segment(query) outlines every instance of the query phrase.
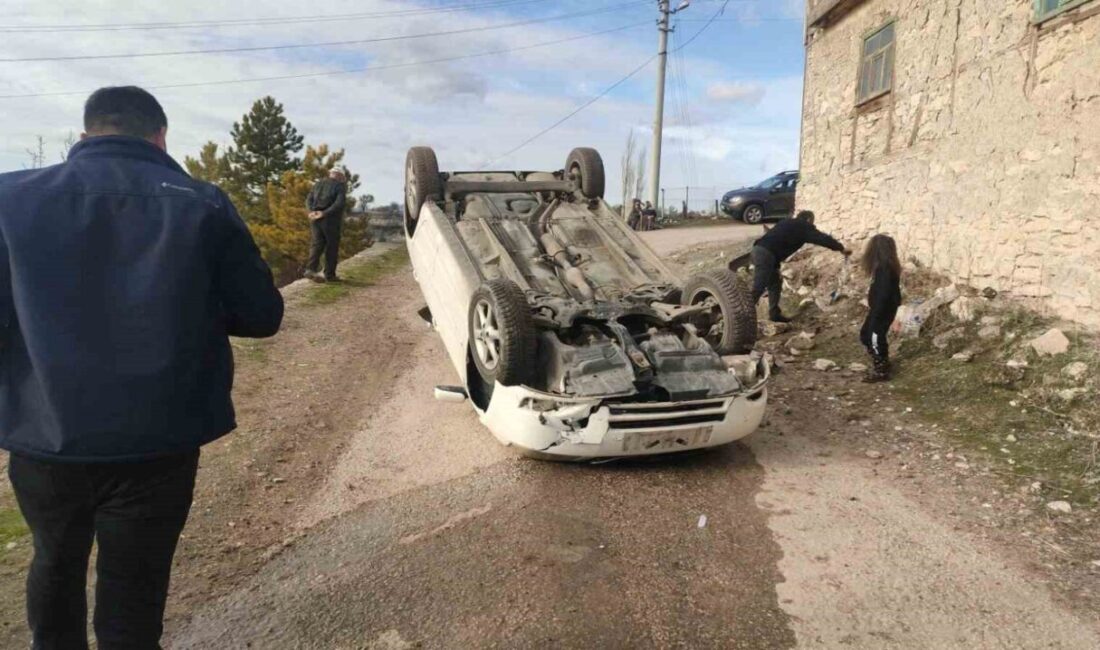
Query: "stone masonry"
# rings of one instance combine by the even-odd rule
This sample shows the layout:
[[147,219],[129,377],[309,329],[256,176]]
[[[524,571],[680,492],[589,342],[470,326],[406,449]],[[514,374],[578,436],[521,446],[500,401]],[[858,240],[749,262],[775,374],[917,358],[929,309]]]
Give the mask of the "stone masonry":
[[[1053,315],[1100,328],[1100,0],[1083,0],[1077,7],[1037,24],[1031,0],[808,0],[807,64],[803,117],[799,208],[816,210],[821,227],[858,244],[878,231],[896,236],[902,255],[978,288],[991,287],[1012,297],[1033,300]],[[896,39],[893,89],[887,94],[857,107],[856,89],[863,38],[893,19]]]

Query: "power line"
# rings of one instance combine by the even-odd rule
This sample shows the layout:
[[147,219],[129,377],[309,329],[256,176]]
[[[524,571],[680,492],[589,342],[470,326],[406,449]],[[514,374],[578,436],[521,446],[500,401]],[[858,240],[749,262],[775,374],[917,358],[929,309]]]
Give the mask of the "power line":
[[[157,90],[229,85],[268,81],[290,80],[362,73],[452,62],[528,50],[571,42],[631,29],[651,24],[645,21],[575,36],[516,47],[427,60],[371,66],[359,68],[342,70],[225,80],[150,85],[142,86],[150,90]],[[0,95],[0,99],[19,99],[90,94],[93,90],[83,90],[7,95]]]
[[156,30],[243,26],[241,27],[342,21],[413,16],[455,12],[469,10],[492,9],[517,5],[538,3],[544,0],[493,0],[488,2],[470,3],[425,9],[414,9],[391,11],[284,17],[236,19],[117,24],[108,23],[94,24],[48,25],[0,25],[0,32],[35,33],[85,32],[112,31]]
[[[511,155],[560,126],[590,106],[594,104],[643,70],[652,62],[658,58],[659,54],[654,54],[639,66],[594,97],[590,99],[556,122],[537,133],[507,152],[485,163],[480,169],[484,169],[502,159]],[[700,28],[692,37],[678,47],[675,51],[683,50],[705,32],[724,12],[731,0],[724,0],[723,4],[707,23]]]
[[648,4],[647,0],[636,0],[589,11],[572,13],[480,27],[474,27],[430,33],[380,37],[364,39],[315,43],[208,49],[137,53],[8,58],[0,59],[0,63],[118,59],[146,58],[206,54],[217,54],[327,47],[355,45],[457,35],[516,27],[600,14],[635,5]]
[[697,39],[713,24],[722,16],[730,3],[730,0],[724,0],[722,5],[693,36],[674,50],[675,52],[679,52],[687,47]]
[[553,124],[538,132],[507,152],[483,164],[480,169],[484,169],[502,159],[506,158],[565,123],[570,119],[612,92],[624,83],[638,74],[657,58],[657,55],[653,55],[640,65],[597,95],[593,97]]

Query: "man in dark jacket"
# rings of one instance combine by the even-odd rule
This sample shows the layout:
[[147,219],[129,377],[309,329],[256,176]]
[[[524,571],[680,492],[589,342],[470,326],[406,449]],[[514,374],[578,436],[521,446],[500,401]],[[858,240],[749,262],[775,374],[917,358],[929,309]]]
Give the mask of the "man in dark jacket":
[[[311,251],[306,271],[306,277],[318,282],[339,281],[336,274],[342,225],[346,203],[347,182],[343,171],[333,169],[328,177],[317,182],[313,187],[307,199],[312,235]],[[319,272],[321,254],[325,255],[324,275]]]
[[274,335],[282,322],[283,302],[251,236],[226,194],[214,186],[191,179],[166,152],[167,117],[156,99],[141,88],[125,87],[96,90],[85,103],[85,132],[62,165],[0,175],[0,446],[10,452],[9,473],[18,503],[34,537],[34,554],[27,582],[27,613],[35,649],[87,648],[86,576],[93,539],[98,543],[95,630],[100,648],[158,648],[173,553],[191,505],[200,447],[236,427],[230,394],[234,368],[228,336],[265,337]]
[[767,290],[769,298],[769,319],[775,322],[785,323],[790,321],[780,310],[782,287],[781,264],[806,244],[813,244],[841,252],[846,256],[851,256],[851,251],[831,236],[820,231],[814,226],[815,214],[809,211],[802,211],[793,219],[782,221],[754,243],[752,251],[752,261],[754,266],[753,299],[755,305]]

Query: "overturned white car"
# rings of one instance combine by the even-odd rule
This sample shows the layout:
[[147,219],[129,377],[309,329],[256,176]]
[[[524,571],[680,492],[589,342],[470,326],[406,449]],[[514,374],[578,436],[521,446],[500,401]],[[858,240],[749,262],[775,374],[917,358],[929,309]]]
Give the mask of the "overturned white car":
[[747,285],[729,270],[701,275],[683,283],[604,201],[604,167],[595,149],[575,149],[560,172],[440,172],[433,150],[416,146],[407,156],[405,228],[412,266],[428,305],[424,315],[438,331],[464,386],[436,389],[440,398],[469,399],[485,425],[502,442],[539,457],[572,460],[665,453],[725,445],[756,430],[766,408],[769,368],[759,354],[748,354],[757,339],[755,311]]

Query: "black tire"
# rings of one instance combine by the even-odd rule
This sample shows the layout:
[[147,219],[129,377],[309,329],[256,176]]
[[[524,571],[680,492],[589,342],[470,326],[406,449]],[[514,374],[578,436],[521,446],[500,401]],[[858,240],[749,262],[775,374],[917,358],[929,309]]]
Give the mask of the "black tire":
[[759,204],[750,204],[744,208],[741,214],[741,220],[748,224],[755,225],[761,224],[764,221],[765,213],[763,206]]
[[748,283],[731,271],[723,269],[694,276],[685,284],[681,302],[685,305],[693,305],[712,300],[720,311],[720,318],[709,333],[702,333],[704,337],[720,355],[747,353],[755,344],[758,336],[756,311]]
[[[506,386],[527,384],[533,375],[536,353],[536,334],[529,305],[523,292],[515,283],[505,279],[495,279],[484,284],[476,291],[471,299],[468,319],[470,352],[475,366],[482,379],[490,389],[497,382]],[[487,332],[486,326],[497,331],[495,340]],[[481,322],[488,307],[488,322]]]
[[406,164],[405,191],[405,219],[407,232],[411,235],[415,228],[421,209],[425,202],[442,200],[443,183],[439,170],[438,162],[434,150],[429,147],[418,146],[410,149],[407,154]]
[[576,148],[568,156],[565,169],[566,178],[577,181],[582,195],[590,199],[600,199],[604,197],[606,184],[604,164],[598,151],[592,148]]

